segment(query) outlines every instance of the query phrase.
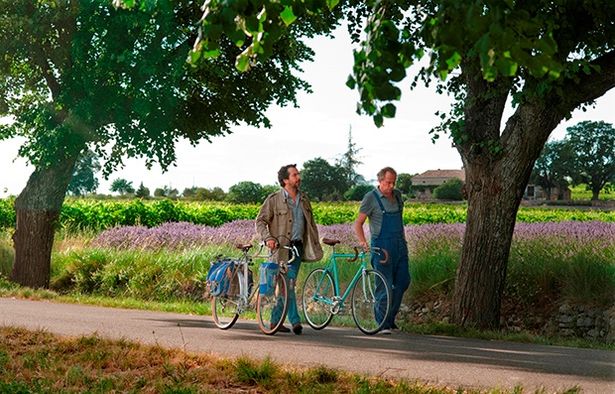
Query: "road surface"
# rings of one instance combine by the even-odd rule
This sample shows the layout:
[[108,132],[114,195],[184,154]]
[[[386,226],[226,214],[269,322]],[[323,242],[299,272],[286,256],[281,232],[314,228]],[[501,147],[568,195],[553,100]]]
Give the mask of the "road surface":
[[81,336],[95,333],[106,338],[121,338],[199,353],[208,353],[223,356],[247,356],[255,358],[269,357],[279,363],[303,366],[325,365],[332,368],[392,378],[400,378],[456,388],[495,388],[510,389],[518,385],[529,391],[545,387],[547,393],[561,391],[577,386],[585,393],[615,393],[615,352],[607,351],[436,336],[428,336],[397,333],[390,336],[365,336],[356,328],[327,328],[319,332],[304,326],[304,335],[282,334],[267,336],[259,332],[256,322],[239,320],[231,330],[223,331],[216,328],[210,317],[158,312],[109,308],[7,298],[0,298],[0,325],[40,329],[65,336]]

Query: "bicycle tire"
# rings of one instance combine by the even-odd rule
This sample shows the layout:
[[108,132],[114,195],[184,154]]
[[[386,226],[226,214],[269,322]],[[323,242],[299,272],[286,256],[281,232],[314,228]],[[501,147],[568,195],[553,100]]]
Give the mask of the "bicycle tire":
[[351,303],[352,315],[356,325],[362,332],[368,335],[372,335],[380,331],[388,316],[391,302],[391,292],[385,278],[380,272],[373,270],[364,270],[360,279],[354,284],[351,297]]
[[276,333],[284,323],[288,309],[289,298],[288,289],[288,284],[285,275],[278,273],[276,276],[274,289],[271,295],[261,294],[259,288],[257,300],[257,318],[260,330],[267,335],[272,335]]
[[231,328],[237,320],[239,316],[239,309],[242,302],[240,292],[243,276],[239,268],[235,268],[230,281],[229,289],[234,289],[234,291],[222,296],[214,296],[211,301],[212,317],[214,322],[217,327],[223,330]]
[[333,316],[331,309],[331,304],[323,301],[331,302],[335,295],[335,291],[333,279],[330,273],[322,268],[317,268],[310,272],[305,280],[301,296],[302,307],[305,318],[307,322],[313,329],[318,330],[324,329],[332,320]]

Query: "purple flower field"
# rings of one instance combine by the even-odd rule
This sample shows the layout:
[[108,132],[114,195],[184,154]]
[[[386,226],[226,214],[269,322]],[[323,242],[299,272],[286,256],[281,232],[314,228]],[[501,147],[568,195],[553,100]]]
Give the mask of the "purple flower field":
[[[123,249],[177,249],[204,246],[232,245],[238,243],[257,242],[253,220],[240,220],[224,224],[219,227],[213,227],[182,222],[178,223],[166,223],[160,226],[151,228],[140,226],[132,226],[118,227],[103,231],[93,242],[93,246]],[[615,223],[597,222],[545,222],[541,223],[517,223],[512,244],[547,240],[550,245],[559,244],[564,248],[573,245],[584,245],[591,244],[596,247],[605,248],[615,248]],[[437,247],[447,246],[458,249],[462,242],[465,224],[427,224],[425,225],[406,225],[405,231],[411,253],[421,253]],[[338,224],[334,225],[319,225],[320,237],[340,239],[344,245],[355,245],[356,241],[351,224]]]

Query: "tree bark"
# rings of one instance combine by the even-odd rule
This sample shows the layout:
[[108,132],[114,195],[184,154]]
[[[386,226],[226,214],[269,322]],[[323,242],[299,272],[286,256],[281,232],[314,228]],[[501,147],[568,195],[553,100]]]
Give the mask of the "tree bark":
[[463,245],[455,283],[452,317],[453,322],[461,326],[470,326],[483,329],[493,329],[499,327],[501,300],[505,287],[508,260],[517,212],[535,162],[550,133],[564,116],[560,113],[550,110],[541,102],[528,102],[521,104],[509,119],[504,129],[500,133],[500,123],[508,90],[503,83],[489,86],[471,66],[466,69],[468,98],[464,108],[465,130],[468,138],[457,145],[465,167],[468,208]]
[[16,228],[13,236],[15,255],[12,273],[12,280],[21,285],[34,288],[45,288],[49,287],[51,256],[55,228],[77,156],[62,159],[56,163],[44,168],[37,168],[31,175],[25,188],[15,201],[16,219]]
[[520,185],[514,185],[506,176],[507,171],[497,168],[470,164],[466,169],[466,187],[468,191],[468,211],[461,258],[457,273],[454,296],[453,321],[462,326],[472,326],[480,328],[494,328],[499,326],[501,299],[505,285],[508,258],[517,212],[523,191]]

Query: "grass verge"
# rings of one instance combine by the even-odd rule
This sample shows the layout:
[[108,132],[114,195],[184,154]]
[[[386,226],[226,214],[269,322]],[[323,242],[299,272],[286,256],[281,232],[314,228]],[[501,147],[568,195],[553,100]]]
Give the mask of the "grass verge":
[[[94,336],[75,338],[62,338],[43,331],[30,331],[18,328],[0,327],[0,392],[23,393],[94,392],[99,393],[122,392],[171,393],[249,392],[258,393],[408,393],[423,394],[482,393],[499,394],[524,392],[520,386],[508,391],[493,389],[483,390],[429,386],[422,383],[353,374],[320,366],[309,369],[296,369],[280,365],[270,360],[258,361],[249,358],[225,359],[209,355],[196,355],[156,346],[147,346],[123,340],[109,340]],[[580,392],[576,387],[560,392],[570,394]]]

